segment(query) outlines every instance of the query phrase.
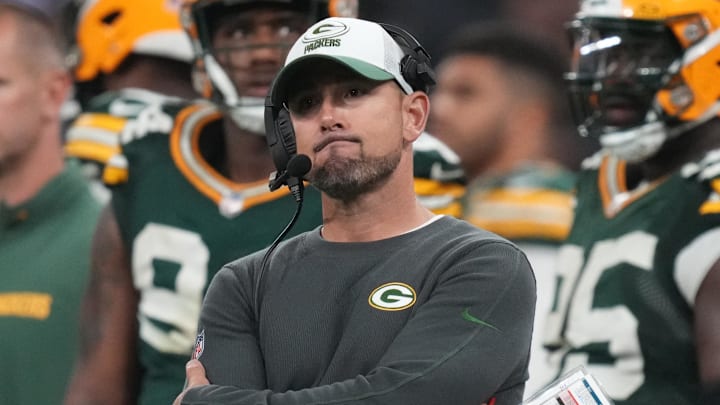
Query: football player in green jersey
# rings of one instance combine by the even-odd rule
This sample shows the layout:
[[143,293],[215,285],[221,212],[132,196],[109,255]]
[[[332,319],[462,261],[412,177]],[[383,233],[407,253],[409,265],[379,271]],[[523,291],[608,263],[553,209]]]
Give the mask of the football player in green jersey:
[[[172,101],[152,105],[123,125],[119,153],[114,154],[105,168],[104,179],[112,190],[111,204],[102,217],[95,240],[94,267],[86,298],[83,324],[84,348],[66,403],[130,403],[151,404],[170,403],[184,382],[184,365],[192,352],[201,302],[210,279],[225,263],[268,246],[290,220],[296,205],[286,188],[272,193],[268,190],[268,175],[275,169],[264,135],[264,97],[290,46],[310,24],[326,14],[355,14],[354,1],[284,0],[199,0],[185,2],[181,18],[195,50],[195,87],[205,98],[193,101]],[[440,212],[456,210],[451,192],[459,193],[460,184],[439,182],[428,177],[415,183],[417,192],[431,193],[420,200]],[[293,229],[293,234],[312,229],[321,223],[319,193],[308,187],[305,194],[305,209]],[[432,166],[444,152],[436,148],[423,154],[429,166],[418,165],[418,170]],[[449,163],[441,168],[449,171],[455,168]],[[133,387],[139,377],[139,390]]]
[[78,96],[84,111],[73,120],[66,133],[66,153],[83,161],[86,174],[94,182],[96,195],[106,201],[110,194],[102,184],[102,178],[112,182],[114,156],[120,154],[120,130],[128,120],[136,118],[140,111],[149,105],[160,103],[171,97],[196,98],[191,79],[193,52],[188,36],[183,31],[179,18],[180,2],[169,2],[165,0],[96,0],[85,2],[78,12],[76,34],[76,44],[78,61],[74,71]]
[[720,249],[720,81],[716,80],[720,53],[720,2],[707,0],[660,0],[645,2],[625,1],[582,1],[579,13],[569,26],[574,42],[574,56],[569,79],[581,134],[599,137],[603,150],[586,161],[578,182],[574,225],[561,252],[557,276],[558,292],[547,323],[545,344],[554,351],[553,360],[559,374],[582,365],[602,383],[617,405],[664,404],[720,404]]

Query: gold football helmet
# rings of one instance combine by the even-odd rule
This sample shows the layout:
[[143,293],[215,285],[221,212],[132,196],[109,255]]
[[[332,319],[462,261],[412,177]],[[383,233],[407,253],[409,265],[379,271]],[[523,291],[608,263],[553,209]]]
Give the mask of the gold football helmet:
[[77,81],[89,81],[101,74],[112,73],[131,53],[156,56],[192,63],[193,56],[189,38],[182,28],[179,15],[181,5],[179,0],[87,0],[79,13],[76,35],[79,59],[75,72]]
[[720,111],[720,82],[717,78],[720,73],[720,2],[713,0],[641,0],[595,1],[581,1],[580,10],[569,26],[574,48],[571,71],[567,74],[580,132],[585,135],[598,136],[603,147],[618,156],[629,161],[642,161],[655,154],[666,140],[677,136],[715,117]]

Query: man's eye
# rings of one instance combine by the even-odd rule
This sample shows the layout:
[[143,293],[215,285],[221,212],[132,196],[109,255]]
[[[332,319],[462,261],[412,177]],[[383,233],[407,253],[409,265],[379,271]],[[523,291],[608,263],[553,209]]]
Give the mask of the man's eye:
[[233,24],[224,27],[218,30],[217,37],[224,39],[237,40],[241,40],[245,39],[247,35],[247,28],[238,24]]
[[289,36],[291,32],[291,31],[290,27],[286,26],[282,26],[275,29],[276,37],[281,38],[285,38]]
[[274,30],[276,39],[284,39],[289,38],[293,40],[299,36],[304,30],[304,25],[300,25],[289,23],[288,24],[278,25]]
[[312,110],[318,103],[317,99],[311,96],[306,96],[304,97],[300,97],[296,99],[292,100],[288,103],[288,107],[290,111],[296,114],[304,114]]
[[314,99],[311,97],[308,97],[301,99],[300,106],[302,108],[308,108],[312,107],[315,103],[314,104]]
[[237,40],[242,40],[246,38],[247,36],[246,31],[242,29],[234,29],[230,34],[230,38]]
[[[220,30],[221,36],[238,41],[248,41],[255,40],[258,34],[258,27],[254,27],[244,22],[237,22]],[[270,28],[272,37],[277,40],[294,39],[301,31],[289,24],[282,24],[274,25],[267,25]]]
[[352,89],[348,89],[346,93],[346,97],[351,98],[359,97],[367,93],[366,92],[365,90],[360,88],[350,88]]

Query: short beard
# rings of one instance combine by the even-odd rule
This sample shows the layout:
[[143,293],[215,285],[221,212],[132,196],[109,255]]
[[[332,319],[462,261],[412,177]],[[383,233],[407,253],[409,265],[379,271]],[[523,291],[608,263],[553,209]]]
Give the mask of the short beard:
[[345,202],[351,202],[361,195],[373,191],[386,182],[398,166],[401,158],[401,153],[398,151],[381,157],[362,157],[358,159],[331,159],[323,166],[317,169],[310,180],[313,185],[330,197]]

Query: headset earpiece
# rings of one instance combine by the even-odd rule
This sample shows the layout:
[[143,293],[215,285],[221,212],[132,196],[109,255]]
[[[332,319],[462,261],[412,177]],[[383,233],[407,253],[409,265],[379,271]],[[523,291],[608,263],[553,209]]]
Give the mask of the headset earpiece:
[[271,100],[270,95],[266,99],[264,116],[265,120],[267,142],[275,165],[278,172],[286,171],[288,162],[297,152],[294,130],[292,124],[289,113],[286,109],[281,106],[275,106]]
[[417,74],[418,62],[412,55],[406,54],[401,62],[401,73],[403,77],[412,87],[414,91],[418,89],[416,84],[418,79]]
[[401,73],[403,77],[414,90],[419,91],[429,92],[429,88],[436,83],[436,78],[434,70],[432,69],[431,58],[429,54],[422,46],[413,35],[401,28],[394,25],[383,23],[378,23],[391,36],[404,52],[405,56],[401,62]]

